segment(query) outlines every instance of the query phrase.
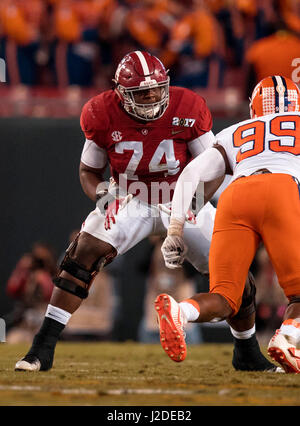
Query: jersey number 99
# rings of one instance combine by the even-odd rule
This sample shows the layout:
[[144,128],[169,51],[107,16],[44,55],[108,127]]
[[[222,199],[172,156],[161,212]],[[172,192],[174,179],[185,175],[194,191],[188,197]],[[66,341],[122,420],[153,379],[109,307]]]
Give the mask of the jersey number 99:
[[[300,115],[290,115],[282,116],[282,115],[274,118],[268,122],[258,120],[238,127],[233,134],[233,143],[234,147],[241,147],[236,157],[236,162],[238,163],[245,159],[259,154],[267,148],[272,151],[277,152],[287,152],[294,155],[300,155]],[[269,132],[271,136],[267,141],[266,134],[266,128],[269,124]],[[271,139],[273,135],[275,139]]]

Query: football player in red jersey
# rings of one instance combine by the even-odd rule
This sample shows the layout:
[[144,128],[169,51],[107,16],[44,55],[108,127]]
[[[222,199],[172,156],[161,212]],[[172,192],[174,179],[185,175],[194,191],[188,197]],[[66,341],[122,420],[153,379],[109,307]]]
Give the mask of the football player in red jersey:
[[[81,126],[86,138],[80,165],[80,179],[82,187],[87,196],[98,204],[86,219],[78,236],[67,250],[58,277],[54,279],[55,287],[41,329],[37,334],[27,355],[17,363],[15,369],[32,371],[49,370],[52,366],[56,342],[70,317],[79,307],[83,299],[88,296],[88,291],[96,274],[117,255],[123,254],[143,239],[153,233],[166,233],[170,218],[168,213],[174,187],[181,172],[188,162],[214,143],[211,115],[203,98],[184,88],[170,87],[168,74],[159,59],[146,52],[136,51],[125,56],[118,66],[115,76],[115,89],[106,91],[88,101],[81,113]],[[261,354],[255,335],[254,285],[249,280],[244,295],[244,302],[237,316],[229,320],[235,343],[233,362],[235,368],[241,370],[272,370],[276,368]],[[196,218],[190,215],[184,229],[184,239],[188,249],[186,258],[199,271],[208,273],[208,256],[216,208],[207,202]],[[103,173],[109,163],[112,177],[109,185],[104,181]],[[214,192],[220,184],[220,180],[212,183],[213,188],[206,188],[207,192]]]

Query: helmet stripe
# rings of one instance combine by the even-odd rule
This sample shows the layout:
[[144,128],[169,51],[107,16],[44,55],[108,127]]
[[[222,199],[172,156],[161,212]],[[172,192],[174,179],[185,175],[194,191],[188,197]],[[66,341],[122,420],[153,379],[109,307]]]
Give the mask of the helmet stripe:
[[141,64],[144,76],[146,81],[150,81],[151,79],[150,75],[150,71],[145,57],[141,51],[135,51],[135,52],[138,57]]
[[279,94],[276,89],[277,87],[277,82],[275,77],[273,76],[272,75],[272,80],[274,85],[275,99],[275,112],[279,112]]
[[282,78],[281,76],[282,82],[285,88],[284,97],[284,111],[288,111],[288,90],[286,80],[283,76]]
[[285,111],[285,97],[287,94],[286,87],[283,83],[282,78],[283,77],[275,75],[277,76],[272,77],[275,87],[275,101],[277,97],[278,105],[275,102],[275,107],[276,107],[278,106],[279,107],[275,109],[275,112],[279,112],[280,113]]

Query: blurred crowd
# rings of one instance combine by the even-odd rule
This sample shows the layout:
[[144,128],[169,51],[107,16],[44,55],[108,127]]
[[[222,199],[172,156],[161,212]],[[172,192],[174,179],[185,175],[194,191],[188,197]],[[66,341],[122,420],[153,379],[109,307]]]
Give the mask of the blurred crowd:
[[148,50],[160,58],[169,69],[173,84],[189,87],[220,87],[231,85],[245,85],[249,80],[248,65],[259,79],[264,72],[274,74],[280,71],[289,77],[293,71],[291,60],[300,56],[300,2],[296,0],[0,0],[0,57],[6,59],[7,81],[10,85],[45,86],[67,87],[71,86],[109,88],[117,62],[128,52],[137,49]]
[[17,262],[15,267],[10,276],[6,285],[6,293],[14,302],[13,309],[5,316],[6,330],[8,334],[7,340],[13,343],[21,341],[30,342],[32,339],[33,333],[37,331],[44,316],[45,310],[52,294],[53,287],[52,278],[57,274],[57,260],[54,249],[46,243],[42,242],[35,242],[29,252],[23,254]]

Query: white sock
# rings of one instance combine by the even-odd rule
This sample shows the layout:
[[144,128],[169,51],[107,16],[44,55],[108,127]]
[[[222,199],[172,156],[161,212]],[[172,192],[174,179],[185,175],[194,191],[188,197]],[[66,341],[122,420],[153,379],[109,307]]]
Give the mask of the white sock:
[[65,325],[67,324],[72,314],[62,309],[57,307],[50,304],[49,304],[47,308],[45,316],[55,320]]
[[196,321],[197,320],[199,316],[199,312],[191,303],[187,302],[180,302],[179,305],[182,312],[186,318],[188,322]]
[[231,326],[230,328],[232,335],[237,339],[248,339],[252,337],[256,330],[255,324],[251,329],[244,331],[238,331],[234,330]]

